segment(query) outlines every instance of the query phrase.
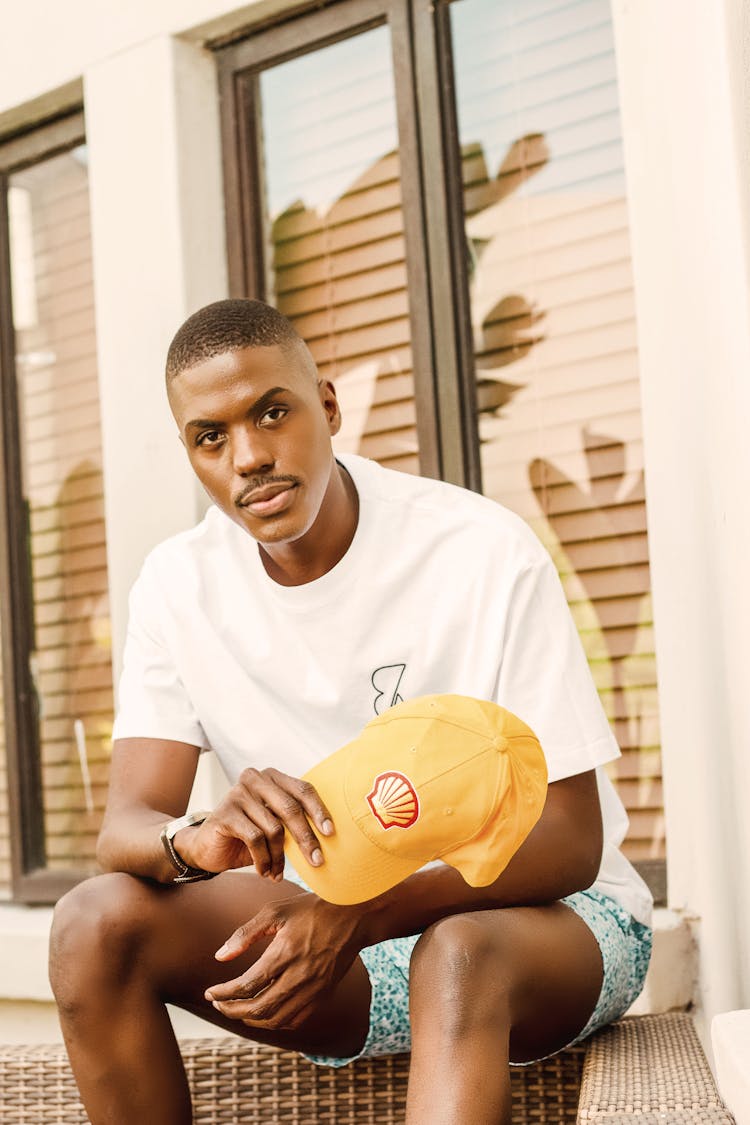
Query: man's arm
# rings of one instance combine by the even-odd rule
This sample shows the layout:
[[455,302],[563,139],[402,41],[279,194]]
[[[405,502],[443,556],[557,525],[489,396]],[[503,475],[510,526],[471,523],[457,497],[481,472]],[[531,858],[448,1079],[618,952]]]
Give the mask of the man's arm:
[[[273,769],[261,770],[247,769],[201,825],[183,828],[173,838],[174,849],[188,865],[216,873],[253,864],[259,874],[281,880],[284,862],[283,844],[285,828],[293,835],[304,856],[315,866],[324,861],[314,827],[325,835],[333,830],[329,814],[311,785]],[[160,833],[164,823],[185,813],[196,771],[199,751],[195,746],[176,741],[134,738],[118,740],[114,745],[107,808],[97,848],[97,859],[106,871],[119,871],[170,883],[176,873],[161,844]]]
[[120,871],[168,883],[175,877],[175,869],[168,859],[160,839],[161,828],[168,821],[182,815],[186,810],[197,767],[199,752],[197,747],[175,741],[133,738],[115,741],[113,749],[107,805],[97,847],[97,859],[105,871]]

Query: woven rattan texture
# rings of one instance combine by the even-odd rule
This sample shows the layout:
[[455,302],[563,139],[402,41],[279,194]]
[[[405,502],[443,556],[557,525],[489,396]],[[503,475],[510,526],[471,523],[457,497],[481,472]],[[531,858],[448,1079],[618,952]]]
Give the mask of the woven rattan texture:
[[[339,1071],[315,1067],[299,1056],[235,1039],[184,1040],[181,1046],[193,1095],[196,1125],[263,1125],[291,1123],[298,1125],[398,1125],[403,1119],[409,1056],[398,1056],[359,1061]],[[87,1118],[80,1104],[63,1048],[56,1046],[5,1046],[0,1046],[0,1121],[5,1125],[85,1125]],[[578,1046],[548,1061],[512,1070],[514,1125],[574,1125],[585,1049]]]
[[626,1018],[605,1029],[590,1040],[581,1091],[579,1122],[606,1125],[731,1125],[734,1120],[722,1103],[690,1016],[684,1012],[663,1015]]

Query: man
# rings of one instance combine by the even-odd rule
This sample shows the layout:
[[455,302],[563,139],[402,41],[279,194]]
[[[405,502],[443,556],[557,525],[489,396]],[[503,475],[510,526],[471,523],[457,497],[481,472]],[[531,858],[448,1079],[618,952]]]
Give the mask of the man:
[[[525,524],[493,502],[445,484],[393,473],[353,455],[334,459],[331,442],[341,420],[333,385],[319,378],[309,352],[288,321],[262,302],[222,301],[199,311],[178,330],[166,361],[169,401],[191,465],[214,504],[203,523],[152,551],[133,590],[107,810],[98,850],[105,873],[79,886],[58,904],[51,946],[51,975],[73,1068],[92,1122],[182,1124],[191,1120],[188,1090],[165,1004],[177,1004],[236,1034],[307,1053],[330,1066],[356,1056],[412,1048],[407,1118],[408,1125],[486,1125],[510,1121],[509,1064],[544,1057],[623,1011],[641,987],[650,945],[648,892],[617,849],[625,830],[624,812],[599,767],[617,754],[551,562]],[[337,829],[319,795],[299,778],[310,766],[353,738],[368,720],[402,699],[449,691],[497,701],[532,726],[546,754],[550,783],[542,817],[499,878],[487,888],[471,888],[450,866],[429,866],[374,900],[355,906],[333,906],[305,889],[303,871],[284,870],[283,833],[291,833],[312,868],[323,860],[319,841]],[[180,827],[202,747],[217,752],[233,787],[206,819]]]

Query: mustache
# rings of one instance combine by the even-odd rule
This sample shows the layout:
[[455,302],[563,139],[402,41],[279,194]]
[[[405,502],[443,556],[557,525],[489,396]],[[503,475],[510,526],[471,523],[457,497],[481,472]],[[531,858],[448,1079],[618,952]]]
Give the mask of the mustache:
[[291,475],[261,475],[251,479],[235,497],[233,502],[236,506],[241,507],[252,493],[264,487],[276,484],[284,484],[297,485],[300,483],[299,479]]

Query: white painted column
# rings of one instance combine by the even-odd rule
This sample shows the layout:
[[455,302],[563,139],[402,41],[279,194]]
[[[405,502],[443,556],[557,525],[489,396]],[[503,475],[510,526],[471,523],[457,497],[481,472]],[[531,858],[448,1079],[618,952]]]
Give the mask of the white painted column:
[[148,550],[164,538],[195,523],[203,504],[167,405],[163,371],[168,343],[185,317],[205,303],[227,295],[218,98],[214,58],[200,46],[164,36],[154,38],[93,65],[84,76],[86,123],[89,148],[97,336],[103,434],[105,494],[115,676],[119,671],[127,621],[127,595]]
[[747,231],[743,219],[743,184],[735,123],[740,109],[728,75],[740,61],[741,44],[729,34],[725,5],[696,0],[613,0],[630,208],[641,367],[647,494],[663,748],[670,906],[694,917],[700,957],[699,1022],[706,1044],[708,1023],[715,1012],[750,1006],[750,694],[750,585],[746,563],[750,555],[750,335]]
[[127,595],[147,551],[166,536],[192,525],[198,514],[198,493],[166,401],[163,372],[168,342],[185,317],[202,304],[226,295],[226,281],[217,88],[213,58],[199,46],[161,36],[94,65],[86,74],[84,85],[92,207],[92,229],[109,568],[115,660],[119,663],[127,619]]

